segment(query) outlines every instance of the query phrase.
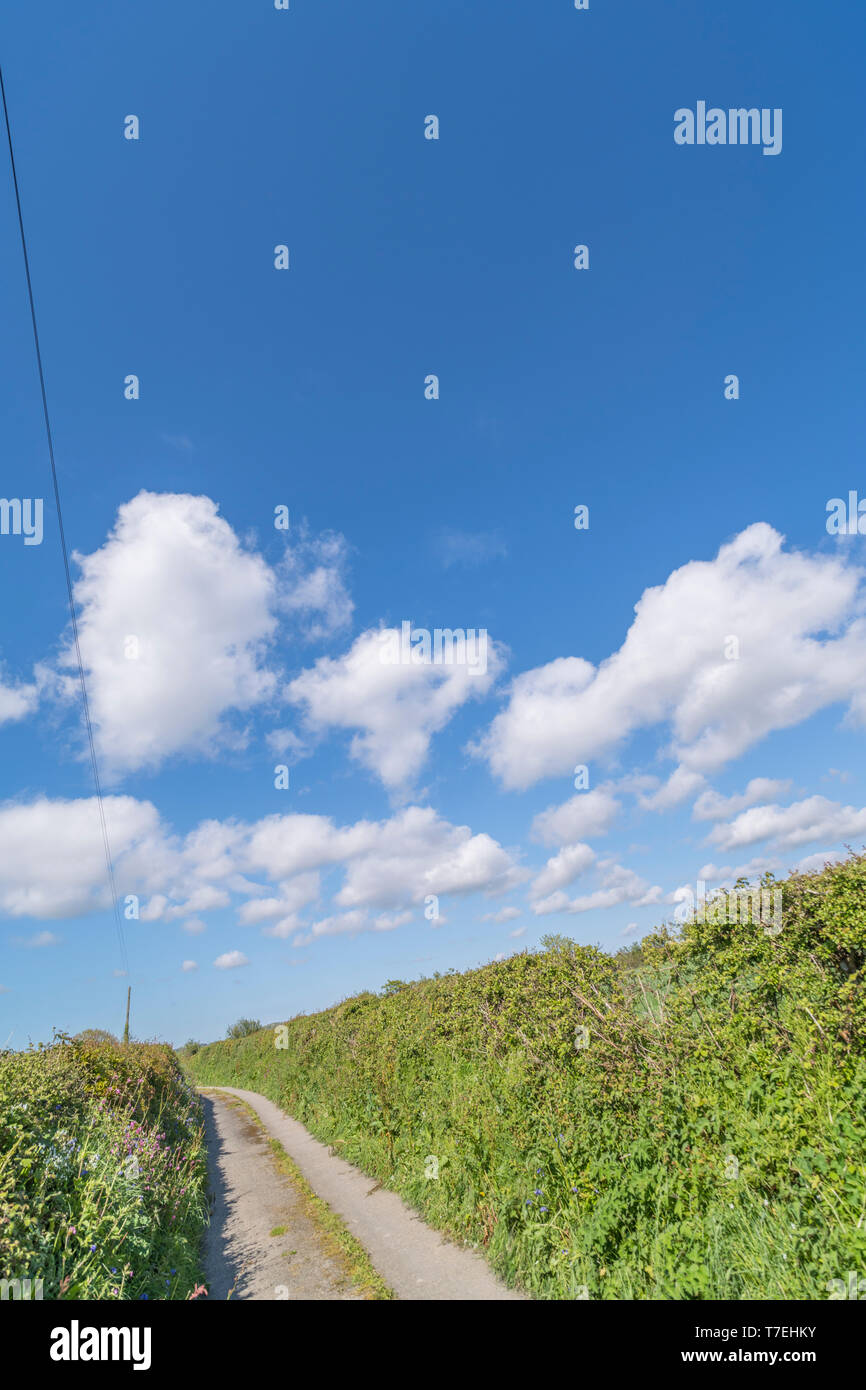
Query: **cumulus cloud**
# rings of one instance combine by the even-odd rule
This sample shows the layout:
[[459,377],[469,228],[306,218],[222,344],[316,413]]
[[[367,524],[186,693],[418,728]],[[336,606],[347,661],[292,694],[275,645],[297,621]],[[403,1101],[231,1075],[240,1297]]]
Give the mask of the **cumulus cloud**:
[[742,794],[725,797],[710,788],[699,796],[693,807],[693,818],[699,820],[720,820],[761,802],[766,802],[783,795],[790,789],[791,784],[790,780],[784,781],[758,777],[751,779]]
[[39,681],[29,684],[19,682],[8,685],[0,676],[0,724],[19,721],[32,713],[38,705],[41,685]]
[[[237,912],[242,925],[259,925],[267,935],[283,939],[304,928],[301,913],[320,898],[319,870],[328,869],[341,876],[329,890],[335,912],[314,935],[335,935],[334,921],[357,925],[357,930],[386,931],[405,924],[428,896],[496,895],[518,886],[528,876],[509,852],[488,835],[443,820],[430,808],[408,807],[390,819],[338,826],[328,816],[274,815],[252,823],[205,821],[182,838],[163,825],[153,804],[126,797],[106,797],[105,808],[119,894],[141,896],[141,921],[180,921],[184,930],[194,935],[206,929],[194,912],[241,899]],[[110,906],[96,800],[51,801],[41,798],[27,805],[0,806],[0,912],[17,917],[74,917]]]
[[198,969],[198,966],[196,962],[192,960],[185,960],[182,964],[181,970],[186,973],[192,972]]
[[521,911],[517,906],[507,906],[497,911],[483,914],[480,920],[484,922],[490,922],[502,924],[520,917]]
[[299,948],[309,945],[316,939],[327,936],[348,935],[353,937],[363,932],[387,932],[405,924],[412,916],[411,912],[391,916],[381,915],[371,918],[365,910],[353,909],[344,913],[328,917],[315,922],[307,933],[297,936],[292,945]]
[[[115,524],[103,547],[89,555],[75,555],[82,573],[75,586],[81,647],[98,750],[109,774],[155,767],[167,756],[181,752],[210,753],[230,736],[226,715],[259,704],[273,693],[277,680],[263,665],[264,650],[276,631],[274,576],[262,558],[245,551],[211,499],[201,496],[142,492],[119,508]],[[73,666],[74,653],[68,647],[60,665]]]
[[552,806],[534,817],[531,832],[532,838],[546,845],[564,845],[606,834],[611,824],[619,812],[620,804],[607,788],[599,788],[577,794],[559,806]]
[[633,871],[610,860],[601,860],[598,865],[601,887],[589,894],[570,899],[562,889],[533,904],[535,915],[547,915],[560,912],[574,914],[592,910],[613,907],[628,902],[639,906],[660,902],[662,889],[658,886],[651,886]]
[[823,851],[806,856],[796,864],[796,870],[801,873],[808,873],[819,872],[827,866],[840,862],[847,858],[847,851]]
[[[8,916],[44,919],[75,917],[111,906],[97,798],[74,800],[52,800],[42,797],[28,804],[7,803],[0,807],[0,910]],[[155,806],[130,797],[107,797],[104,802],[106,822],[118,872],[118,882],[123,884],[125,869],[135,862],[136,856],[155,848],[158,861],[163,843]]]
[[318,873],[304,873],[283,882],[280,886],[280,896],[252,899],[243,905],[238,913],[240,924],[253,925],[294,914],[311,903],[316,901],[320,893],[320,877]]
[[767,839],[779,850],[792,849],[820,840],[831,843],[866,838],[866,809],[839,805],[820,795],[816,795],[784,807],[774,804],[754,807],[741,813],[728,823],[717,825],[709,835],[708,842],[716,844],[727,850],[739,849]]
[[[782,867],[781,860],[775,857],[759,856],[738,865],[729,865],[719,866],[711,862],[703,865],[698,871],[697,880],[707,883],[734,882],[739,878],[756,879],[768,870],[778,874]],[[670,897],[665,901],[681,900]],[[686,888],[686,894],[692,891]]]
[[361,633],[347,653],[336,660],[325,656],[287,685],[287,700],[304,707],[307,725],[317,733],[333,728],[356,730],[350,745],[351,756],[375,775],[392,791],[404,791],[426,763],[432,736],[443,728],[463,703],[488,692],[502,659],[494,643],[488,643],[486,672],[466,664],[394,663],[386,658],[400,640],[395,628]]
[[544,898],[558,890],[568,886],[584,873],[595,861],[595,852],[583,842],[563,848],[556,856],[548,860],[545,869],[540,872],[531,884],[530,895],[532,899]]
[[[756,523],[721,548],[713,561],[691,561],[672,573],[664,584],[646,590],[635,607],[635,618],[621,647],[597,667],[580,657],[562,657],[515,678],[508,703],[475,748],[506,787],[524,788],[544,777],[566,774],[576,761],[588,761],[610,752],[637,729],[661,724],[669,737],[668,753],[693,776],[710,773],[746,751],[771,731],[793,726],[829,704],[846,702],[850,719],[862,724],[866,708],[866,634],[860,589],[863,573],[841,555],[811,555],[783,551],[783,537],[766,523]],[[739,659],[725,659],[735,652],[728,639],[737,638]]]
[[222,954],[216,958],[213,963],[216,968],[221,969],[231,969],[246,966],[250,963],[247,957],[240,950],[234,950]]
[[[332,533],[312,540],[305,532],[274,569],[255,551],[244,546],[210,497],[142,491],[120,507],[106,542],[92,554],[74,556],[81,572],[75,586],[81,648],[98,751],[109,779],[140,769],[152,770],[173,755],[210,756],[223,747],[243,747],[248,739],[242,717],[269,701],[278,688],[279,673],[269,665],[280,621],[292,620],[304,639],[330,635],[349,621],[353,607],[344,586],[345,541]],[[23,687],[6,695],[0,685],[0,716],[19,717],[37,699],[37,687]],[[60,654],[58,687],[69,699],[76,695],[75,658],[71,642]],[[304,751],[296,735],[279,729],[271,740],[296,756]]]
[[705,779],[703,775],[682,766],[676,768],[664,784],[650,794],[637,792],[639,803],[645,809],[656,811],[664,811],[679,805],[704,785]]

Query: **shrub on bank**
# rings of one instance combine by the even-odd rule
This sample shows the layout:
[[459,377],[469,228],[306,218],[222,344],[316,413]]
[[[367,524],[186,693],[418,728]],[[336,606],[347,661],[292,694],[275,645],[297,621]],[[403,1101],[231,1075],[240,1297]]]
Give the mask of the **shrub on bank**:
[[40,1279],[44,1299],[183,1299],[193,1292],[199,1276],[199,1247],[206,1216],[206,1164],[200,1103],[183,1076],[170,1046],[73,1039],[57,1034],[53,1043],[20,1053],[0,1052],[0,1280],[30,1280],[33,1297]]

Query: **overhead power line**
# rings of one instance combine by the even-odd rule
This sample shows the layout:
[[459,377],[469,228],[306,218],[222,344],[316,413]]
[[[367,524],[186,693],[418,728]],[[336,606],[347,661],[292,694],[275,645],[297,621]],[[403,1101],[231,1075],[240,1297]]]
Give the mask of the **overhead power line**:
[[0,86],[20,234],[44,418],[71,622],[91,764],[115,922],[123,967],[128,976],[129,967],[106,819],[79,637],[70,567],[64,529],[60,495],[32,283],[5,86],[0,67]]

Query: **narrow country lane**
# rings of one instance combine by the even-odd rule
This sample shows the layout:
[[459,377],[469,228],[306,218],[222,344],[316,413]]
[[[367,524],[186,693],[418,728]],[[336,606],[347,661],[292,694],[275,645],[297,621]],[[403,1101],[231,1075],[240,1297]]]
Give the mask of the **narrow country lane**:
[[207,1118],[209,1180],[213,1199],[211,1221],[206,1234],[205,1276],[209,1300],[351,1300],[363,1297],[326,1246],[301,1197],[276,1164],[266,1138],[241,1107],[215,1094],[202,1096]]
[[[241,1088],[220,1087],[201,1090],[208,1114],[209,1159],[215,1202],[207,1243],[206,1268],[210,1298],[231,1298],[350,1299],[361,1296],[334,1259],[323,1252],[321,1236],[305,1211],[303,1202],[276,1166],[264,1135],[241,1108],[232,1108],[231,1097],[237,1097],[253,1109],[267,1134],[278,1141],[314,1192],[340,1217],[346,1230],[363,1246],[382,1280],[401,1300],[520,1300],[524,1296],[502,1284],[479,1254],[449,1242],[420,1219],[396,1194],[378,1186],[367,1174],[337,1156],[267,1098]],[[270,1230],[285,1226],[285,1235],[271,1237]]]

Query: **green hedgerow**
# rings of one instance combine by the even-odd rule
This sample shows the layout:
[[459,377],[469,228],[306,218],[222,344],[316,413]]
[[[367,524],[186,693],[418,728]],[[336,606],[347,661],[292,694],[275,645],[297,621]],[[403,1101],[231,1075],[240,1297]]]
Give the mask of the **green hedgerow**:
[[0,1279],[42,1281],[43,1299],[174,1299],[190,1297],[200,1276],[199,1247],[207,1212],[206,1163],[201,1106],[168,1046],[95,1041],[84,1034],[76,1040],[57,1033],[53,1043],[20,1053],[0,1052]]
[[269,1032],[204,1046],[184,1064],[199,1083],[241,1085],[268,1095],[343,1156],[395,1190],[444,1233],[481,1248],[500,1275],[540,1298],[675,1299],[821,1299],[850,1269],[866,1273],[866,857],[852,857],[817,874],[794,875],[782,883],[782,930],[769,932],[759,920],[693,920],[677,931],[664,927],[620,957],[554,938],[545,951],[357,998],[288,1023],[285,1048]]

